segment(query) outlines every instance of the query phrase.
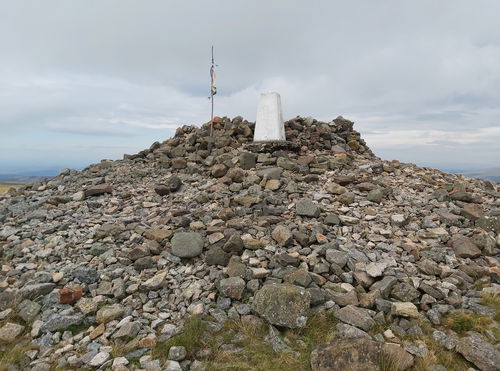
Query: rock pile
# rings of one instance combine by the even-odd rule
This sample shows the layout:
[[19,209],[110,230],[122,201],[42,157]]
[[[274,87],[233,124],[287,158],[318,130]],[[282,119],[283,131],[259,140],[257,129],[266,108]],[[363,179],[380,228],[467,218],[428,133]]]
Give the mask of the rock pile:
[[[458,353],[480,370],[499,370],[500,361],[497,346],[498,322],[481,332],[458,333],[444,326],[445,319],[457,312],[498,318],[497,312],[482,303],[482,294],[499,295],[500,202],[498,184],[376,158],[347,119],[340,117],[328,123],[298,117],[285,123],[287,143],[252,143],[254,124],[237,117],[232,120],[225,118],[214,124],[214,137],[208,125],[180,127],[173,138],[118,161],[103,161],[80,172],[66,169],[56,177],[0,195],[0,350],[27,340],[30,346],[12,369],[36,370],[94,368],[120,370],[202,370],[202,361],[210,360],[209,351],[189,356],[183,346],[170,347],[166,364],[151,356],[153,346],[183,332],[182,323],[188,315],[201,315],[215,329],[230,318],[270,324],[270,344],[277,352],[289,348],[280,336],[287,329],[303,328],[314,313],[329,312],[337,319],[335,342],[319,346],[311,355],[312,370],[355,369],[378,369],[380,353],[396,355],[406,370],[427,357],[431,349],[419,338],[426,330],[441,347]],[[126,353],[117,355],[116,346],[128,344]],[[435,363],[427,369],[441,370],[443,366]]]

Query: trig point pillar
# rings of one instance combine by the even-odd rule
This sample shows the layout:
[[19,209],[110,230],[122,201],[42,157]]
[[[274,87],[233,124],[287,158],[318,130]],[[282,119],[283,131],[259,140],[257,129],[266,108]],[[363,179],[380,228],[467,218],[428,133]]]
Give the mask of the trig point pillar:
[[280,95],[274,91],[269,93],[261,93],[261,94],[258,106],[254,136],[254,142],[271,141],[286,141],[285,133]]

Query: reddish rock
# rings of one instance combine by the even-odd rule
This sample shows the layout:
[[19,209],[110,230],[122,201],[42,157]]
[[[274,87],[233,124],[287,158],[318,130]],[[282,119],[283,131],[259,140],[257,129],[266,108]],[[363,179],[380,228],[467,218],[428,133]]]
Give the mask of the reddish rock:
[[315,159],[314,157],[310,155],[305,155],[307,156],[302,156],[297,159],[297,163],[300,165],[308,165],[313,162],[315,161]]
[[77,302],[82,296],[82,289],[78,286],[69,286],[59,290],[59,294],[60,298],[59,300],[60,304],[73,304]]
[[476,204],[465,204],[461,212],[462,215],[467,218],[473,221],[477,220],[482,217],[484,213],[481,207]]

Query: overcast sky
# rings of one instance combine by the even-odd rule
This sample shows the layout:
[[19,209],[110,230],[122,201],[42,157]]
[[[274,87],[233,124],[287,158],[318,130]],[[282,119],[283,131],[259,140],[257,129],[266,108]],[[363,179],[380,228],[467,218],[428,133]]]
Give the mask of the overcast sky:
[[178,125],[201,124],[209,120],[209,79],[210,45],[215,45],[218,85],[215,113],[220,116],[241,116],[254,121],[259,92],[276,91],[281,94],[285,120],[298,115],[330,120],[340,115],[355,121],[355,127],[379,157],[446,169],[474,169],[500,166],[500,1],[463,0],[417,1],[334,1],[254,0],[250,1],[86,0],[0,0],[0,173],[64,167],[80,168],[104,158],[120,159],[124,153],[135,153],[171,136]]

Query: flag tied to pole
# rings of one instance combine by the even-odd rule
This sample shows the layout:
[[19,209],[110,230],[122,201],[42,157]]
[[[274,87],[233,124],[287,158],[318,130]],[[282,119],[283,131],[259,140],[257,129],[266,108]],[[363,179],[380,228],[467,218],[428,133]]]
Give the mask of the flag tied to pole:
[[212,60],[212,65],[210,69],[211,83],[211,95],[215,95],[217,93],[217,89],[215,85],[216,76],[213,62]]

